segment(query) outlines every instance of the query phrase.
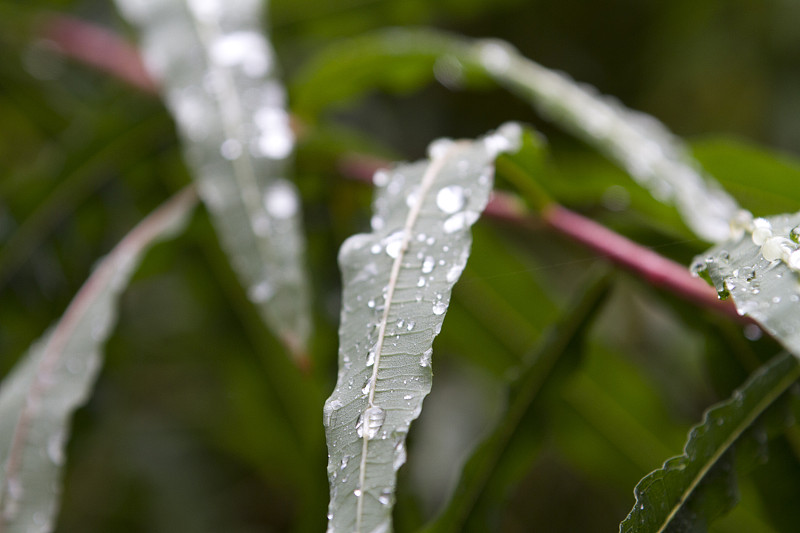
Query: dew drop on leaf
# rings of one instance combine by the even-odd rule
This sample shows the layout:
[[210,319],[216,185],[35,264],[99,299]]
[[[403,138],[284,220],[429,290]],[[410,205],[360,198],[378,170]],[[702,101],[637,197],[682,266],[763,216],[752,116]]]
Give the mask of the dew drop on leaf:
[[463,187],[454,185],[444,187],[437,193],[436,200],[437,207],[447,214],[452,214],[461,210],[465,204],[465,193]]
[[358,436],[363,438],[372,439],[376,436],[382,425],[385,419],[385,411],[381,408],[377,406],[371,406],[364,411],[359,418],[356,427]]
[[432,310],[433,314],[439,316],[445,313],[445,312],[447,308],[447,304],[446,303],[441,301],[438,301],[433,304]]

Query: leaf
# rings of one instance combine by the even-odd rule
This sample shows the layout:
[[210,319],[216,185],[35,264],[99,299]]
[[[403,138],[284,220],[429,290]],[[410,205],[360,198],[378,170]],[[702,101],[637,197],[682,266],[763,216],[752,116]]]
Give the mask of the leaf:
[[628,516],[620,526],[620,532],[704,531],[711,520],[733,507],[738,499],[736,484],[736,467],[749,466],[764,459],[760,456],[766,437],[763,428],[753,427],[759,419],[800,377],[800,365],[791,355],[784,353],[763,366],[729,399],[708,410],[702,423],[691,430],[683,455],[667,460],[662,468],[643,478],[635,489],[636,503]]
[[331,490],[329,531],[337,532],[377,532],[390,530],[397,470],[405,461],[405,439],[411,422],[418,417],[424,397],[430,392],[432,343],[441,328],[453,286],[466,265],[471,241],[469,229],[486,205],[492,187],[493,161],[497,154],[518,145],[521,128],[511,123],[477,142],[439,140],[429,147],[430,162],[402,165],[389,172],[379,171],[373,180],[380,189],[374,202],[373,233],[350,236],[341,247],[339,258],[344,284],[340,331],[339,374],[335,390],[325,403],[324,416],[329,454],[328,471]]
[[711,249],[705,254],[696,258],[692,266],[693,272],[711,281],[722,298],[731,297],[739,313],[751,317],[796,357],[800,358],[800,314],[797,307],[800,302],[800,286],[797,281],[800,268],[800,253],[797,242],[800,238],[800,214],[753,219],[748,212],[743,211],[732,223],[733,232],[738,231],[739,235]]
[[[350,98],[367,88],[391,86],[391,67],[402,61],[411,62],[416,72],[431,64],[431,73],[447,86],[455,87],[489,77],[533,104],[543,115],[597,149],[622,167],[657,198],[675,206],[690,229],[699,236],[711,242],[721,242],[728,237],[728,223],[738,209],[736,202],[699,168],[682,142],[653,117],[627,109],[615,100],[597,94],[593,88],[575,82],[563,74],[548,69],[522,56],[508,43],[498,40],[469,40],[438,31],[415,29],[393,29],[348,41],[331,48],[317,58],[300,78],[298,92],[302,101],[313,111],[329,103],[332,97]],[[312,86],[321,83],[326,92],[319,95]],[[412,85],[420,85],[425,78],[417,74]],[[344,70],[360,72],[359,76],[346,76]]]
[[141,29],[143,55],[151,74],[162,83],[164,96],[182,135],[187,158],[199,187],[201,197],[213,216],[214,223],[233,266],[248,289],[248,296],[295,357],[304,358],[310,333],[309,284],[303,264],[305,243],[301,231],[300,200],[294,185],[286,179],[287,166],[294,144],[283,86],[277,81],[274,52],[258,26],[261,15],[258,2],[203,2],[195,0],[171,0],[159,1],[117,0],[121,11]]
[[608,292],[611,277],[606,274],[592,278],[579,293],[579,299],[554,327],[512,385],[507,410],[493,431],[474,452],[463,469],[461,478],[452,498],[444,511],[427,530],[433,532],[460,531],[485,531],[489,527],[487,520],[490,508],[506,498],[508,489],[517,482],[537,453],[536,443],[543,435],[540,411],[545,391],[559,385],[570,365],[580,353],[587,329]]
[[116,304],[142,256],[151,245],[174,234],[182,228],[196,202],[194,189],[187,189],[152,214],[131,231],[101,263],[73,300],[56,326],[36,343],[0,386],[0,484],[0,533],[51,531],[57,510],[58,476],[64,461],[64,448],[69,432],[69,420],[75,409],[84,402],[89,393],[101,363],[101,347],[111,332],[116,319]]

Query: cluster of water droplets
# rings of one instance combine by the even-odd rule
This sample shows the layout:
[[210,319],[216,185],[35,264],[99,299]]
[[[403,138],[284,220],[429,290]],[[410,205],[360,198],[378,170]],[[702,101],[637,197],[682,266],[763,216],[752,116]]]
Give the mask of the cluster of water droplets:
[[772,262],[780,260],[787,264],[792,271],[800,272],[800,225],[793,227],[786,232],[774,227],[770,221],[764,218],[754,218],[748,211],[740,211],[731,222],[731,238],[735,240],[741,239],[745,233],[749,234],[752,241],[755,245],[760,246],[760,253],[767,261]]

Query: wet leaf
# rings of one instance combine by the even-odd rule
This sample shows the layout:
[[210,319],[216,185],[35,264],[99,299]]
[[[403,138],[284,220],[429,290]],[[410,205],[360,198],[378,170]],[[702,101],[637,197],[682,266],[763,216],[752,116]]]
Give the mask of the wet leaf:
[[182,228],[196,202],[194,190],[186,190],[152,214],[131,231],[101,263],[73,300],[58,323],[36,343],[0,385],[0,532],[7,533],[51,532],[57,509],[60,490],[59,474],[65,460],[64,452],[72,413],[87,399],[102,361],[101,349],[116,322],[118,299],[147,249],[157,241],[171,236]]
[[251,300],[259,309],[264,318],[296,357],[304,358],[310,333],[309,285],[303,262],[305,243],[301,230],[300,198],[293,184],[287,180],[288,164],[295,143],[287,112],[285,89],[277,79],[276,58],[258,23],[261,18],[260,2],[238,2],[228,3],[174,0],[160,1],[118,0],[121,11],[141,30],[141,48],[150,73],[161,83],[164,96],[182,136],[186,155],[203,200],[213,216],[214,223],[234,268],[239,274]]
[[324,415],[329,454],[328,474],[331,486],[330,527],[333,532],[390,531],[397,470],[406,460],[405,441],[411,422],[416,419],[431,385],[432,343],[441,328],[453,288],[466,264],[471,244],[470,228],[487,204],[493,181],[493,160],[498,153],[516,148],[522,129],[511,123],[476,142],[440,140],[432,143],[429,150],[430,161],[398,166],[391,171],[379,171],[373,180],[379,188],[374,204],[373,233],[353,235],[342,246],[339,257],[344,283],[340,332],[339,373],[336,389],[325,404]]
[[[702,423],[691,430],[683,455],[667,460],[663,467],[642,479],[635,489],[636,503],[628,516],[620,526],[620,533],[705,531],[712,520],[732,508],[738,501],[737,472],[765,460],[766,430],[759,423],[762,416],[800,377],[800,367],[794,357],[785,353],[778,356],[758,370],[731,398],[711,408],[706,414]],[[781,424],[787,423],[784,417],[776,417]]]

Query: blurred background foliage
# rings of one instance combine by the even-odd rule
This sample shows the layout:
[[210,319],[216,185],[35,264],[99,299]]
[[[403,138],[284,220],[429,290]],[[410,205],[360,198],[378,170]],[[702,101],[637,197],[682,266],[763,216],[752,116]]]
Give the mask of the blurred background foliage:
[[[123,299],[119,324],[107,348],[105,365],[91,400],[74,418],[58,532],[190,532],[321,531],[325,526],[327,487],[321,407],[335,380],[339,291],[336,251],[345,237],[368,227],[370,187],[343,177],[342,164],[353,153],[393,159],[419,159],[430,141],[438,136],[473,137],[511,119],[533,124],[549,139],[549,165],[542,183],[559,201],[686,265],[706,245],[690,236],[673,211],[648,198],[618,169],[538,118],[528,106],[490,85],[474,92],[406,79],[398,71],[393,93],[372,91],[353,101],[301,118],[295,177],[303,195],[315,304],[314,371],[301,375],[264,327],[228,265],[204,211],[199,211],[185,235],[151,252]],[[696,156],[746,207],[761,215],[800,209],[800,165],[791,157],[800,145],[799,3],[789,0],[578,1],[574,0],[274,0],[267,21],[290,90],[324,94],[330,87],[301,85],[310,58],[339,40],[393,25],[427,25],[468,36],[504,38],[540,64],[560,70],[664,121],[675,133],[692,138]],[[108,2],[57,0],[1,1],[0,13],[0,377],[59,316],[98,260],[140,219],[188,181],[171,120],[158,99],[58,54],[41,34],[43,19],[65,13],[134,38]],[[586,340],[580,366],[559,390],[542,401],[530,438],[537,454],[521,454],[513,479],[486,518],[496,531],[614,531],[633,503],[632,490],[638,479],[681,450],[687,432],[711,403],[727,396],[761,362],[778,351],[774,342],[620,272]],[[409,463],[401,471],[395,530],[412,532],[439,512],[467,454],[503,409],[507,384],[601,259],[543,227],[520,228],[485,219],[476,229],[473,256],[458,287],[436,348],[434,390],[410,436]],[[800,510],[790,500],[800,492],[799,441],[791,435],[770,441],[769,462],[740,483],[743,503],[711,529],[724,532],[796,531]]]

